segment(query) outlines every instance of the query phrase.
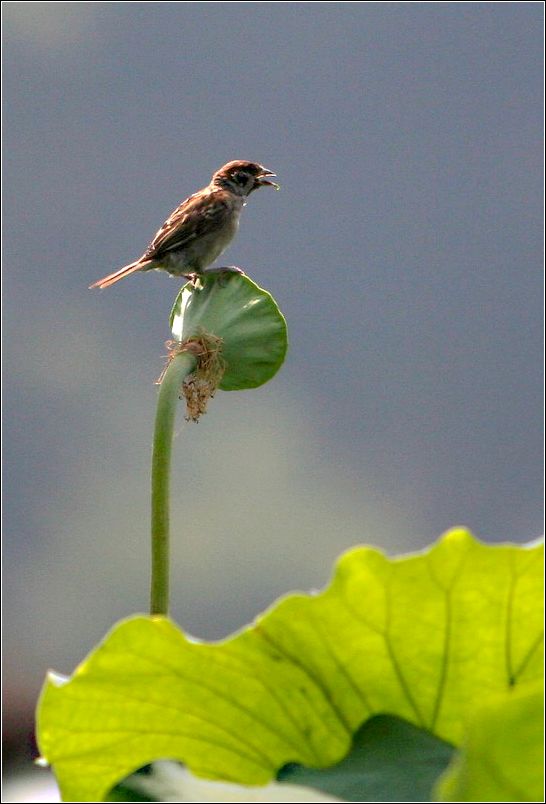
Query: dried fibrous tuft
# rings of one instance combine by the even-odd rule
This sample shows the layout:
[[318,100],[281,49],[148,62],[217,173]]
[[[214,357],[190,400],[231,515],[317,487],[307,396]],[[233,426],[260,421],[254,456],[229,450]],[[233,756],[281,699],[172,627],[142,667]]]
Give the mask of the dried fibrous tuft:
[[221,354],[222,339],[200,329],[197,335],[193,336],[185,342],[169,341],[166,345],[169,350],[166,366],[157,382],[160,383],[171,360],[178,354],[182,352],[190,352],[196,357],[197,363],[196,369],[185,378],[181,389],[181,395],[186,399],[186,420],[197,422],[202,414],[206,413],[208,401],[213,397],[225,371],[225,362]]

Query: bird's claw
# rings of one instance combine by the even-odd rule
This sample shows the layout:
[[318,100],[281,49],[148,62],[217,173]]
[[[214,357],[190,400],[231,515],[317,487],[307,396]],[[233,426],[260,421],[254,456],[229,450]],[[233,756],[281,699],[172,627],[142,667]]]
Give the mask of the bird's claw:
[[184,278],[187,279],[190,284],[195,288],[197,285],[199,281],[200,277],[198,273],[190,273],[186,274],[183,274]]

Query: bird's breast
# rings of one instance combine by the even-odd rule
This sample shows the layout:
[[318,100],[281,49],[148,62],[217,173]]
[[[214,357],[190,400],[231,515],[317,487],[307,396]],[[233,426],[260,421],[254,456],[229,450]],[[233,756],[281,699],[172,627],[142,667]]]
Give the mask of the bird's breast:
[[188,257],[197,270],[203,270],[214,262],[230,244],[238,229],[242,204],[233,203],[230,199],[225,201],[225,211],[217,225],[211,228],[210,232],[203,234],[192,243],[188,245]]

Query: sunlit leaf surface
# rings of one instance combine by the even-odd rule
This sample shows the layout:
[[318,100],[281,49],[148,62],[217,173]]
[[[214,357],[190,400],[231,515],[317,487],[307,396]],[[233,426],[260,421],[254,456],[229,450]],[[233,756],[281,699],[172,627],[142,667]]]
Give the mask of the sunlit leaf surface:
[[544,708],[543,685],[541,683],[521,691],[515,690],[492,700],[478,709],[470,725],[461,749],[437,787],[436,791],[438,800],[451,802],[464,801],[544,801],[544,752],[543,747],[544,725]]
[[173,623],[163,618],[135,617],[117,624],[66,683],[52,677],[45,684],[37,716],[40,751],[54,767],[65,800],[99,801],[116,782],[155,759],[178,759],[199,776],[247,784],[266,784],[287,762],[317,768],[339,763],[349,750],[354,734],[367,719],[380,713],[394,715],[457,747],[462,745],[476,709],[492,697],[530,688],[542,677],[542,546],[484,545],[462,530],[455,530],[422,553],[390,559],[374,548],[358,547],[341,556],[331,585],[319,595],[294,594],[280,600],[251,626],[220,643],[203,644],[186,637]]

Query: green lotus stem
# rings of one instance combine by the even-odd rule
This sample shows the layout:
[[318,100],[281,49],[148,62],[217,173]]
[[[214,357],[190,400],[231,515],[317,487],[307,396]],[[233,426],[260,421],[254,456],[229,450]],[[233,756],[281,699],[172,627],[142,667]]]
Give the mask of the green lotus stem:
[[171,358],[160,385],[155,423],[152,458],[151,545],[152,560],[151,579],[150,613],[154,615],[167,615],[169,606],[169,548],[170,482],[172,442],[175,418],[180,391],[184,378],[196,368],[196,358],[190,346],[184,351],[180,351]]

